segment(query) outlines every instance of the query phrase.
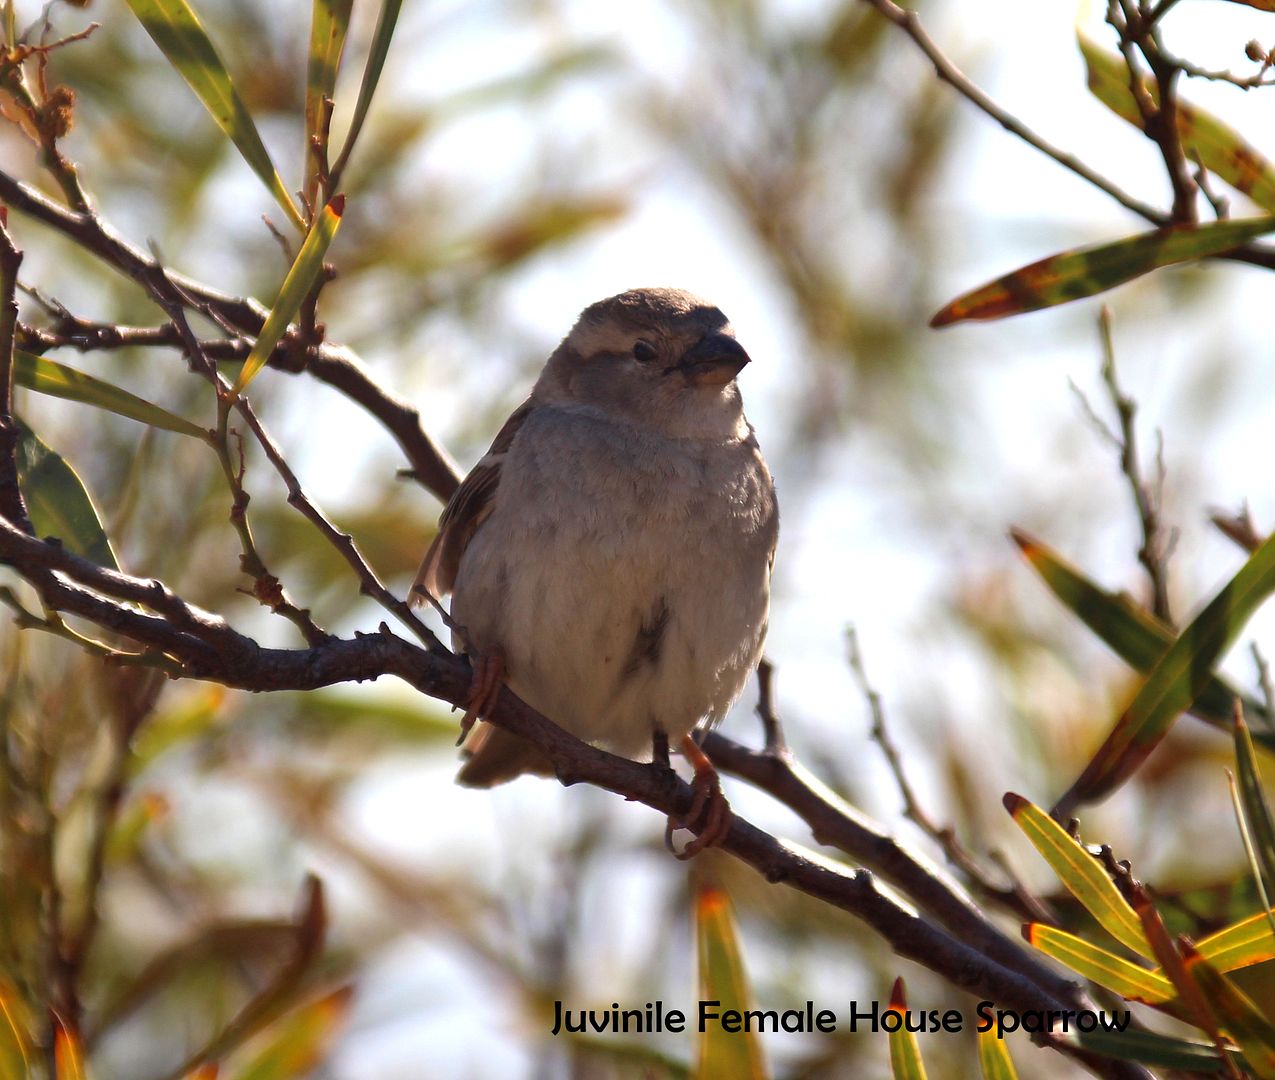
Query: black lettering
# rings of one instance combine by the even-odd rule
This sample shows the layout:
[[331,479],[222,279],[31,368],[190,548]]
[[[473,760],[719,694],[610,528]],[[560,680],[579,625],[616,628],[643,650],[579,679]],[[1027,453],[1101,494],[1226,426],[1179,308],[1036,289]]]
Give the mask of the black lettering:
[[996,1034],[998,1039],[1003,1039],[1006,1033],[1018,1030],[1020,1026],[1020,1020],[1017,1015],[1006,1010],[996,1010]]
[[981,1001],[977,1007],[976,1011],[979,1021],[975,1031],[981,1032],[985,1032],[991,1029],[994,1021],[991,1012],[992,1002],[988,1001]]
[[857,1005],[857,1001],[852,1000],[850,1004],[850,1031],[853,1033],[858,1031],[857,1025],[859,1021],[869,1022],[871,1031],[875,1032],[879,1030],[879,1002],[873,1001],[871,1011],[860,1011]]
[[713,1000],[709,1001],[699,1001],[698,1031],[702,1033],[706,1030],[706,1026],[709,1021],[717,1020],[719,1015],[716,1010],[721,1004],[720,1000]]
[[1111,1013],[1109,1021],[1106,1013],[1098,1013],[1098,1019],[1104,1030],[1123,1032],[1127,1029],[1131,1021],[1131,1014],[1128,1010],[1121,1013]]

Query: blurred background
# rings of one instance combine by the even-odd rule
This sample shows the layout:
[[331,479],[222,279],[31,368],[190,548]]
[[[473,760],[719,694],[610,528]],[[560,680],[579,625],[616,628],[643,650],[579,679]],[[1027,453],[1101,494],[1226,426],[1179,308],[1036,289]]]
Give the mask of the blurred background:
[[[859,0],[702,0],[605,5],[576,0],[406,4],[372,112],[344,185],[351,197],[320,314],[331,338],[355,349],[381,383],[419,404],[426,429],[470,467],[585,304],[635,285],[683,286],[721,306],[754,359],[741,381],[749,414],[777,479],[783,518],[768,655],[777,670],[777,703],[796,757],[844,796],[936,859],[942,856],[906,821],[846,655],[851,624],[923,806],[977,852],[998,850],[1031,887],[1056,887],[1000,808],[1006,789],[1047,805],[1076,777],[1134,687],[1129,672],[1051,598],[1006,537],[1012,524],[1040,535],[1103,584],[1147,600],[1137,517],[1116,457],[1080,399],[1110,423],[1094,300],[999,323],[927,330],[929,316],[960,291],[1055,251],[1142,231],[1144,224],[987,120],[940,83],[913,45]],[[456,716],[394,684],[256,696],[108,671],[66,643],[0,628],[0,702],[8,744],[0,961],[19,988],[38,984],[40,900],[24,867],[44,859],[73,901],[105,833],[84,1004],[98,1078],[162,1076],[237,1011],[289,954],[289,930],[308,872],[324,882],[328,939],[294,989],[298,1000],[351,984],[317,1078],[678,1076],[692,1055],[688,1036],[551,1039],[552,1001],[580,1008],[696,1000],[688,886],[694,873],[722,880],[740,912],[745,963],[763,1008],[884,999],[895,974],[907,975],[914,1008],[971,1007],[848,919],[710,853],[689,869],[665,855],[658,816],[605,794],[528,778],[490,793],[454,787]],[[1158,273],[1112,293],[1115,349],[1150,474],[1162,433],[1173,613],[1185,621],[1244,559],[1207,519],[1248,500],[1259,529],[1275,521],[1264,271],[1219,264]],[[122,3],[52,6],[57,35],[102,23],[88,40],[54,54],[49,77],[76,90],[75,127],[63,144],[106,220],[179,270],[230,292],[271,300],[289,263],[261,217],[279,211]],[[84,407],[20,392],[21,414],[85,478],[125,570],[163,580],[268,644],[298,646],[294,629],[246,596],[222,478],[204,447]],[[1006,108],[1145,200],[1166,207],[1171,197],[1155,148],[1088,94],[1069,5],[916,3],[941,47]],[[309,492],[402,594],[432,534],[440,504],[396,471],[406,466],[386,432],[344,398],[306,377],[266,370],[252,396]],[[1158,888],[1221,907],[1245,864],[1227,796],[1228,739],[1185,720],[1134,781],[1083,821]],[[202,0],[197,4],[290,187],[299,186],[309,3]],[[332,632],[372,631],[383,617],[249,448],[245,481],[259,546],[292,595]],[[84,317],[148,325],[159,317],[134,286],[15,213],[25,279]],[[1245,42],[1271,34],[1270,18],[1237,5],[1187,2],[1165,22],[1169,46],[1206,67],[1241,69]],[[206,425],[209,396],[172,350],[60,357]],[[844,1033],[768,1039],[777,1076],[845,1077],[882,1071],[885,1040]],[[1271,152],[1268,98],[1195,82],[1185,89]],[[733,806],[778,836],[813,844],[802,824],[765,796],[728,779]],[[349,116],[376,10],[357,3],[333,128]],[[924,1047],[932,1076],[968,1075],[973,1037],[932,1037]],[[131,754],[114,755],[101,720],[130,707],[146,714]],[[0,127],[4,168],[45,187],[29,143]],[[759,746],[753,686],[724,729]],[[1022,1068],[1042,1077],[1062,1067],[1023,1039],[1009,1043]],[[1236,649],[1227,670],[1253,686],[1248,650]],[[40,5],[18,2],[19,25],[39,18]]]

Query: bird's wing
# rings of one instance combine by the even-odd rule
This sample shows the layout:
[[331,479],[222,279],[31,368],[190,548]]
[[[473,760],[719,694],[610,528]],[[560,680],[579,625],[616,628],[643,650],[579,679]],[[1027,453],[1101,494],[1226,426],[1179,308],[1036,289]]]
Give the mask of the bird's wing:
[[520,428],[533,409],[533,402],[529,399],[512,413],[500,430],[488,451],[469,473],[455,492],[440,516],[438,533],[427,551],[412,587],[410,598],[412,604],[424,602],[426,592],[437,600],[452,591],[463,554],[474,534],[492,510],[504,460]]

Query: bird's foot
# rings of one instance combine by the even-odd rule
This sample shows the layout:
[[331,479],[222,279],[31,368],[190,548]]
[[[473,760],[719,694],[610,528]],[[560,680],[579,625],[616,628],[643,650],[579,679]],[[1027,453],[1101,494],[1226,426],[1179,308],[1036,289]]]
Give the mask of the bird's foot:
[[[691,736],[687,734],[680,744],[683,755],[691,762],[694,772],[692,783],[694,798],[686,818],[679,822],[670,816],[666,827],[665,846],[679,859],[688,860],[706,848],[719,845],[730,831],[733,815],[729,803],[721,789],[719,776],[711,761]],[[672,833],[679,828],[685,828],[697,834],[679,853],[672,845]]]
[[473,671],[469,693],[463,703],[465,711],[462,717],[457,745],[463,742],[476,720],[483,717],[494,705],[503,685],[506,672],[505,653],[499,646],[480,650],[473,664]]

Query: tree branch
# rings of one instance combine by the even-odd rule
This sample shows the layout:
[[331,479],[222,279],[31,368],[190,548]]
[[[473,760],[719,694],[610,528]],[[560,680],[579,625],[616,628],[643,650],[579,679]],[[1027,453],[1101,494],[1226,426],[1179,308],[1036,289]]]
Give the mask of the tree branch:
[[[1173,217],[1130,195],[1074,155],[1050,143],[998,104],[964,75],[927,34],[915,12],[901,7],[892,0],[863,0],[908,35],[933,65],[936,75],[1009,132],[1099,189],[1129,210],[1158,227],[1165,227],[1173,222]],[[1275,250],[1259,244],[1249,244],[1212,258],[1241,262],[1275,270]]]
[[[225,620],[188,604],[161,584],[104,568],[0,520],[0,558],[34,583],[50,607],[77,615],[162,651],[189,676],[247,690],[303,690],[394,675],[426,694],[457,705],[470,693],[471,673],[467,664],[440,646],[426,649],[393,635],[383,624],[378,633],[326,640],[304,650],[265,648],[233,629]],[[985,955],[968,941],[911,912],[878,890],[868,870],[853,872],[776,839],[737,815],[721,847],[775,883],[781,882],[856,915],[884,937],[898,954],[915,960],[966,991],[1016,1010],[1075,1008],[1076,992],[1066,981],[1035,972],[1048,988],[1004,963],[1012,957],[998,943],[995,956]],[[648,806],[664,815],[686,816],[694,797],[691,787],[666,768],[640,764],[587,745],[555,725],[503,687],[488,720],[533,742],[547,754],[564,786],[584,781]],[[1102,1076],[1146,1076],[1136,1068],[1108,1062],[1097,1064]],[[958,919],[952,900],[934,895],[930,901]],[[709,751],[725,765],[729,748],[714,740]],[[917,878],[914,884],[940,889],[939,878]],[[1027,959],[1020,948],[1012,959],[1017,967]],[[152,615],[114,601],[150,608]],[[870,830],[862,835],[880,845]],[[880,849],[890,859],[888,843]]]
[[[455,464],[421,427],[418,409],[376,384],[351,349],[328,343],[307,346],[286,335],[269,359],[272,367],[294,373],[306,371],[345,395],[378,419],[399,444],[419,482],[445,503],[460,482]],[[121,238],[96,213],[69,211],[0,169],[0,201],[53,228],[135,282],[146,283],[163,270],[156,260]],[[175,272],[167,277],[187,306],[202,306],[238,331],[253,336],[259,333],[269,311],[254,299],[233,296]],[[175,341],[162,343],[182,344],[181,335],[174,330]]]

